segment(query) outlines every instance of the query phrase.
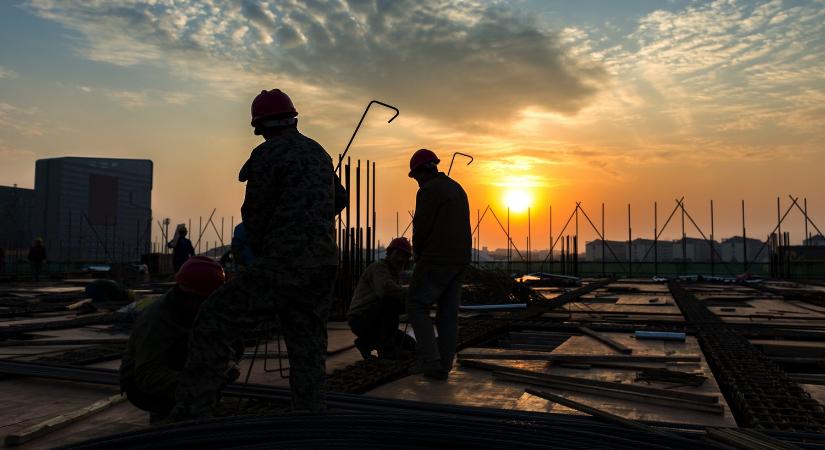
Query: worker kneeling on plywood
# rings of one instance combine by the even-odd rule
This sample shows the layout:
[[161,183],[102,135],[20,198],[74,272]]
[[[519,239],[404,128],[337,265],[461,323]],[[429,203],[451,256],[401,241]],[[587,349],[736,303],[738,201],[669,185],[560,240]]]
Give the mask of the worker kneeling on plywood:
[[[205,256],[194,256],[184,263],[176,275],[176,285],[161,298],[146,309],[138,318],[129,339],[120,369],[121,388],[133,405],[150,413],[150,421],[154,422],[167,416],[175,404],[175,392],[180,374],[187,360],[189,334],[202,302],[224,283],[225,276],[221,265]],[[228,366],[225,374],[228,382],[234,381],[239,374],[235,360]],[[242,356],[242,347],[236,350],[236,357]]]
[[412,356],[410,352],[415,349],[415,341],[399,329],[399,316],[405,309],[406,289],[400,285],[400,272],[412,256],[412,246],[406,238],[401,237],[395,239],[388,245],[386,257],[371,264],[362,275],[355,290],[347,316],[351,329],[356,336],[355,344],[364,359],[373,358],[372,351],[377,350],[378,358],[393,359],[406,359]]

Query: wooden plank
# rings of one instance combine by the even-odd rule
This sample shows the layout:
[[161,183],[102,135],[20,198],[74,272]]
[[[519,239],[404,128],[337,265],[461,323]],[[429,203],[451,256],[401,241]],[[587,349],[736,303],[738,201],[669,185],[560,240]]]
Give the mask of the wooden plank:
[[624,305],[647,306],[665,306],[671,304],[670,300],[666,298],[655,297],[653,298],[642,298],[626,297],[622,297],[615,303],[618,305]]
[[462,351],[458,355],[458,359],[490,359],[513,360],[532,360],[559,361],[589,364],[596,362],[627,363],[659,363],[682,362],[700,362],[702,358],[698,355],[677,355],[665,356],[643,355],[602,355],[560,354],[525,350],[521,351],[505,349],[470,348]]
[[698,444],[698,442],[690,440],[669,432],[655,428],[634,420],[630,420],[597,408],[557,395],[544,391],[528,388],[525,392],[552,402],[583,412],[603,421],[620,425],[624,427],[662,436],[679,441],[688,441],[692,444]]
[[5,444],[8,446],[20,445],[81,420],[89,416],[107,409],[114,405],[123,401],[127,397],[118,394],[92,404],[84,408],[43,421],[18,433],[6,435]]
[[601,342],[611,348],[623,354],[628,354],[628,355],[632,353],[632,349],[602,334],[598,333],[587,327],[578,327],[579,331]]
[[724,414],[724,407],[719,404],[701,403],[686,400],[627,391],[570,383],[555,382],[533,377],[502,372],[493,372],[494,377],[501,380],[519,382],[557,389],[619,399],[659,405],[674,408],[718,414]]
[[556,375],[477,361],[461,361],[462,366],[470,367],[493,371],[499,373],[505,373],[534,378],[553,383],[567,383],[599,388],[630,392],[661,397],[667,397],[674,400],[687,401],[706,404],[718,404],[719,400],[718,396],[692,393],[631,384],[610,382],[583,378]]

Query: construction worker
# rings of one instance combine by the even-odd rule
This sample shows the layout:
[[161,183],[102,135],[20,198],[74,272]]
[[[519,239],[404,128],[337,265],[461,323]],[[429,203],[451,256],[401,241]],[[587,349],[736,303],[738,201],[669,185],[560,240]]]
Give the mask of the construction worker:
[[412,254],[412,246],[406,238],[401,237],[392,240],[386,250],[386,257],[369,265],[361,276],[354,293],[347,315],[350,328],[356,336],[355,344],[364,359],[372,359],[372,350],[377,350],[378,358],[387,359],[405,359],[410,357],[416,342],[399,329],[399,315],[404,312],[407,289],[400,285],[400,272],[408,262]]
[[115,281],[110,279],[96,279],[85,286],[85,296],[90,299],[95,303],[118,302],[130,302],[135,300],[135,292],[124,287]]
[[[437,165],[440,161],[434,152],[421,148],[411,156],[409,176],[418,182],[412,241],[415,264],[407,302],[408,321],[413,326],[417,343],[416,351],[418,368],[429,379],[446,380],[453,365],[458,327],[457,321],[464,273],[471,259],[471,236],[469,210],[467,195],[459,184],[437,169]],[[432,304],[437,304],[436,326],[438,333],[437,342],[429,314]]]
[[[133,405],[150,413],[150,421],[155,422],[166,417],[175,405],[175,390],[187,358],[189,335],[199,308],[207,297],[224,283],[224,273],[220,265],[206,257],[196,256],[187,260],[176,274],[176,285],[161,298],[150,305],[138,317],[130,336],[120,369],[120,381],[122,390]],[[233,382],[239,373],[235,365],[227,364],[222,372],[224,382]]]
[[177,228],[174,238],[167,245],[167,247],[173,249],[173,266],[176,273],[186,261],[186,260],[195,255],[194,247],[191,242],[186,236],[189,233],[185,226],[181,224]]
[[39,281],[43,263],[47,257],[46,250],[43,244],[43,239],[39,238],[34,240],[33,246],[29,249],[28,258],[31,269],[33,281]]
[[172,421],[211,416],[222,382],[222,370],[230,356],[229,339],[257,330],[262,323],[278,321],[288,349],[293,410],[319,412],[325,410],[324,384],[327,343],[326,324],[335,282],[337,259],[334,223],[335,217],[345,205],[346,193],[335,177],[331,158],[320,145],[297,130],[297,112],[290,98],[279,89],[261,92],[252,103],[252,127],[266,140],[254,150],[240,171],[239,180],[247,183],[242,218],[255,260],[252,265],[236,275],[204,303],[196,320],[189,343],[189,357],[176,393],[177,404],[171,416]]

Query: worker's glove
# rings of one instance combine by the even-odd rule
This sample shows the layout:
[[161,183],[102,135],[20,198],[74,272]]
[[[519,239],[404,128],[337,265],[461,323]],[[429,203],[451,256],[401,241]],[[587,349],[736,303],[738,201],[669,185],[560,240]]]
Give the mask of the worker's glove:
[[230,361],[227,365],[226,371],[224,373],[224,379],[227,384],[231,383],[235,381],[239,378],[241,374],[238,365],[235,361]]

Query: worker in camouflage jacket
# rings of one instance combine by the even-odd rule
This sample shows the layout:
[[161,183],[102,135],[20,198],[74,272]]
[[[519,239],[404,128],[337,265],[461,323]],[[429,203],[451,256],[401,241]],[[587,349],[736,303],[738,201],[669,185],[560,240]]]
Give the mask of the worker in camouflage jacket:
[[[120,379],[121,389],[133,405],[150,413],[150,422],[156,422],[165,418],[175,405],[175,392],[181,373],[188,358],[187,343],[191,328],[199,308],[205,299],[224,283],[224,272],[219,264],[206,257],[196,256],[187,260],[176,274],[176,285],[161,298],[155,301],[140,314],[130,335],[120,368]],[[234,359],[225,364],[223,370],[223,383],[233,381],[239,374],[236,364],[244,349],[236,342]]]
[[293,410],[316,412],[325,410],[324,385],[327,342],[326,325],[337,271],[337,252],[333,220],[346,204],[346,193],[334,173],[331,158],[320,145],[297,131],[297,112],[288,96],[279,90],[261,91],[252,104],[252,122],[256,135],[262,135],[266,141],[255,149],[240,171],[239,181],[247,182],[242,215],[255,261],[247,270],[236,275],[204,303],[196,320],[189,343],[189,358],[176,391],[177,403],[170,420],[180,420],[209,416],[218,398],[223,369],[230,355],[229,341],[234,337],[259,330],[266,324],[278,321],[288,349]]

